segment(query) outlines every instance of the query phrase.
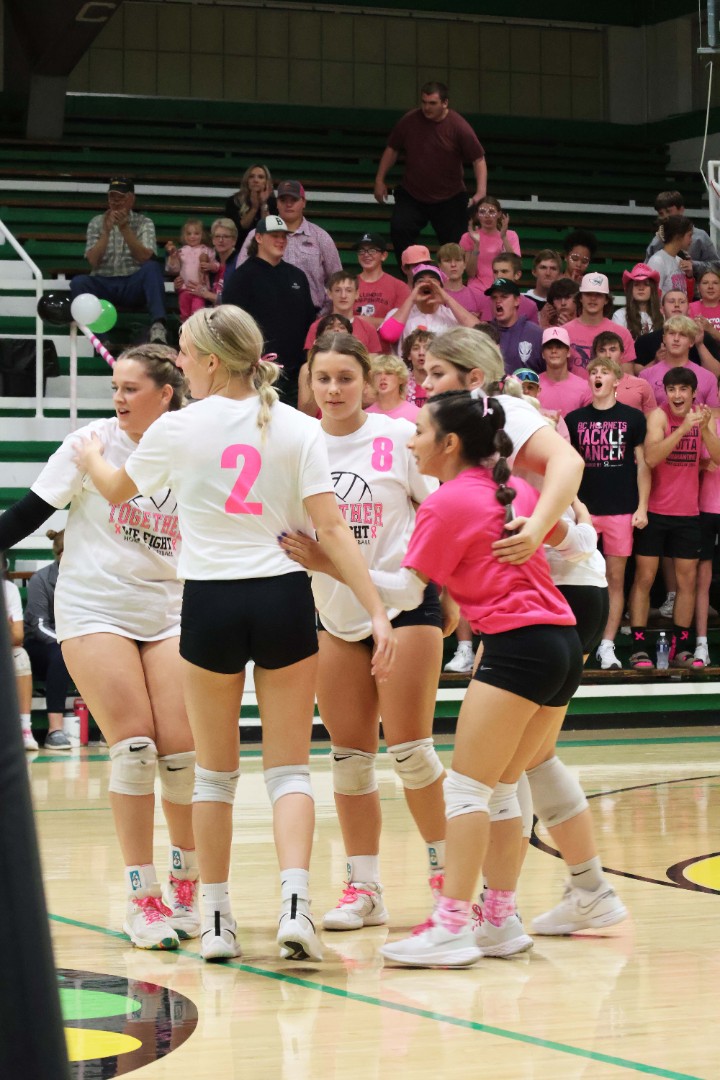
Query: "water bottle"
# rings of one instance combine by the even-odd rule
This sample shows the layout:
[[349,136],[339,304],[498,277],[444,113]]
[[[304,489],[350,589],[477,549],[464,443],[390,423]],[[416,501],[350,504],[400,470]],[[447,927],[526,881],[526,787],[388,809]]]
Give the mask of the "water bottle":
[[664,670],[669,668],[669,644],[665,632],[660,632],[657,645],[656,666],[658,670]]
[[87,746],[89,741],[89,711],[87,706],[83,699],[79,697],[73,701],[73,713],[78,719],[78,728],[79,744],[82,746]]

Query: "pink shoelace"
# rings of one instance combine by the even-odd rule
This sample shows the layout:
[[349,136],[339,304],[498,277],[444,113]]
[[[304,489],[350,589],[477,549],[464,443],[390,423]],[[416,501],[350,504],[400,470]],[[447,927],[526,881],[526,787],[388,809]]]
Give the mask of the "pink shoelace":
[[432,928],[435,925],[431,914],[424,922],[417,925],[411,930],[411,936],[417,936]]
[[352,884],[348,883],[345,888],[343,894],[338,902],[337,906],[352,904],[362,896],[372,897],[372,891],[364,889],[359,889]]
[[198,881],[185,879],[179,879],[171,874],[169,880],[178,906],[182,907],[189,910],[192,909]]
[[166,918],[172,914],[171,910],[167,908],[159,897],[148,896],[143,898],[133,897],[133,902],[137,907],[141,909],[145,917],[146,923],[151,924],[157,922],[164,918]]

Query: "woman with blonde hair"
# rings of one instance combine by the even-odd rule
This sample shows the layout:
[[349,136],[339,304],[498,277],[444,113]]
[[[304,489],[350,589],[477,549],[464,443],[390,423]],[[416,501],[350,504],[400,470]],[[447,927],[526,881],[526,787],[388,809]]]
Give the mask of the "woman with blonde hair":
[[393,631],[356,545],[338,509],[321,430],[318,422],[279,402],[274,385],[280,372],[270,357],[262,357],[263,337],[254,319],[237,306],[223,305],[195,313],[182,327],[179,362],[196,403],[179,415],[164,417],[147,432],[142,444],[120,470],[103,460],[99,445],[87,442],[79,452],[79,462],[106,497],[116,502],[169,483],[177,498],[183,546],[178,573],[185,580],[180,647],[185,698],[197,752],[193,813],[202,886],[202,957],[210,961],[240,956],[229,895],[233,803],[239,776],[239,717],[247,662],[253,659],[255,684],[263,730],[263,757],[280,870],[282,905],[276,939],[284,959],[322,959],[309,907],[309,864],[314,823],[314,803],[308,766],[318,649],[312,593],[307,573],[284,556],[276,538],[290,530],[315,531],[321,548],[348,583],[368,617],[374,642],[373,670],[381,680],[390,672],[394,650]]
[[227,199],[224,208],[224,216],[232,220],[238,232],[235,248],[239,250],[249,233],[256,227],[258,222],[270,214],[277,214],[277,204],[273,189],[273,182],[269,167],[261,164],[252,164],[243,174],[238,191]]

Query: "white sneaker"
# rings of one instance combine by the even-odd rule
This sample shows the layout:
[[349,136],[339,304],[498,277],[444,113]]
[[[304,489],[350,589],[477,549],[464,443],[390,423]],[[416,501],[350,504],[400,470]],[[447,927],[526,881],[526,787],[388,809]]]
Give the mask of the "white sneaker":
[[283,902],[279,922],[277,940],[282,958],[299,961],[312,960],[319,961],[323,959],[321,944],[316,934],[314,923],[310,914],[309,901],[304,900],[293,894],[291,898]]
[[417,967],[463,967],[473,964],[482,958],[483,953],[474,941],[473,932],[469,925],[458,933],[452,933],[439,924],[433,922],[429,925],[421,923],[422,929],[407,938],[384,945],[380,951],[385,958],[399,964]]
[[200,936],[201,924],[198,893],[199,873],[196,869],[191,871],[174,871],[170,873],[165,892],[165,900],[171,911],[169,919],[180,940],[186,940]]
[[151,324],[149,337],[150,343],[168,344],[167,330],[165,325],[162,321],[158,320]]
[[160,950],[172,950],[177,948],[179,943],[178,937],[169,920],[170,910],[163,904],[159,883],[142,890],[138,890],[128,897],[126,918],[122,928],[137,948]]
[[566,886],[563,899],[556,907],[534,919],[531,925],[532,933],[540,935],[564,935],[586,929],[597,929],[611,926],[627,918],[627,911],[615,891],[604,881],[596,890],[592,892],[573,887],[569,882]]
[[658,609],[661,616],[669,619],[673,617],[674,608],[676,593],[674,592],[668,592],[665,600]]
[[204,913],[202,919],[201,948],[201,955],[204,960],[209,961],[232,959],[241,956],[241,948],[236,938],[237,925],[231,914],[222,914],[218,909],[210,914]]
[[24,749],[27,751],[35,751],[39,749],[39,745],[34,737],[30,728],[22,728],[22,734]]
[[474,654],[471,642],[460,641],[458,644],[456,652],[452,659],[444,665],[444,671],[454,673],[468,674],[472,672],[474,661]]
[[[484,956],[493,957],[506,957],[529,950],[533,947],[534,943],[532,939],[525,931],[521,920],[515,912],[506,918],[499,927],[480,917],[473,925],[473,937],[476,944],[481,950]],[[474,911],[479,905],[474,905]]]
[[705,643],[696,644],[694,655],[695,660],[700,660],[706,667],[710,665],[710,659],[708,645]]
[[616,656],[614,643],[610,642],[602,642],[596,652],[596,658],[600,664],[601,670],[621,669],[622,665]]
[[367,883],[349,882],[335,908],[325,913],[322,919],[322,928],[326,930],[355,930],[367,926],[383,925],[388,922],[389,916],[384,906],[382,885],[372,882]]

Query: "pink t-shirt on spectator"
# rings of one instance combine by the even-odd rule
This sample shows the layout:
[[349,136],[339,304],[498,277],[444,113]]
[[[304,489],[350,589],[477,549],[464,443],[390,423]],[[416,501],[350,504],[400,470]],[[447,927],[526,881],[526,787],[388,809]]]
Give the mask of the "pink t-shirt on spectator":
[[[648,511],[668,516],[695,516],[699,514],[699,463],[704,445],[698,425],[694,425],[665,459],[652,468],[650,497],[648,503]],[[665,404],[662,408],[666,418],[665,438],[683,423],[684,418],[673,415]]]
[[485,306],[483,302],[486,298],[479,292],[468,285],[463,285],[461,289],[453,291],[449,289],[445,286],[447,294],[468,311],[477,315],[479,321],[486,321],[484,317],[479,314]]
[[360,275],[355,279],[358,286],[358,297],[354,314],[374,318],[384,318],[389,311],[399,308],[410,293],[409,286],[404,282],[384,272],[377,281],[367,282]]
[[[718,397],[717,380],[709,371],[689,360],[685,366],[693,371],[697,377],[698,383],[697,391],[694,399],[696,404],[705,404],[712,408],[718,407],[720,403]],[[665,406],[667,402],[667,397],[663,381],[664,375],[675,365],[662,361],[649,366],[643,369],[639,377],[649,383],[658,406]]]
[[[377,331],[374,326],[365,319],[355,315],[351,321],[353,335],[365,345],[369,352],[378,354],[382,351]],[[317,335],[317,329],[321,319],[316,319],[309,328],[303,347],[308,350],[314,345]]]
[[623,362],[635,361],[636,355],[634,342],[628,330],[617,323],[605,318],[596,326],[586,326],[579,317],[565,324],[565,329],[569,335],[571,346],[568,362],[569,371],[587,380],[587,368],[591,360],[592,346],[594,340],[600,333],[610,331],[617,334],[622,340],[624,349]]
[[[720,468],[711,464],[711,468],[701,470],[700,481],[699,510],[704,513],[720,514]],[[720,418],[715,423],[716,434],[720,435]],[[707,456],[703,453],[702,457]]]
[[409,401],[405,400],[398,406],[389,410],[384,410],[376,403],[367,407],[365,411],[369,413],[378,413],[393,419],[404,418],[414,423],[420,410],[418,406]]
[[[506,251],[500,232],[490,234],[480,231],[479,248],[475,278],[483,290],[489,288],[495,278],[492,269],[492,262],[500,253]],[[518,234],[512,230],[508,230],[506,236],[511,249],[516,255],[521,255],[520,244]],[[472,252],[475,246],[475,242],[468,231],[460,239],[459,244],[465,251]]]
[[[414,531],[403,563],[439,585],[446,585],[475,631],[491,635],[530,625],[575,625],[575,620],[565,600],[553,584],[542,548],[521,566],[499,563],[490,546],[503,535],[505,512],[495,497],[497,486],[488,470],[478,467],[467,469],[432,493],[418,508]],[[521,479],[513,477],[509,482],[518,492],[513,504],[517,516],[530,516],[538,500],[538,493]]]
[[565,380],[558,381],[553,380],[545,373],[541,373],[539,377],[540,387],[539,400],[543,409],[551,411],[559,411],[563,417],[573,410],[583,407],[591,402],[592,396],[587,380],[570,373]]
[[694,318],[701,317],[708,320],[716,329],[720,329],[720,305],[709,307],[705,305],[704,301],[699,300],[693,302],[689,305],[688,312],[689,317]]
[[616,391],[616,400],[624,404],[637,409],[648,415],[657,405],[652,389],[647,381],[634,375],[624,374],[618,384]]

